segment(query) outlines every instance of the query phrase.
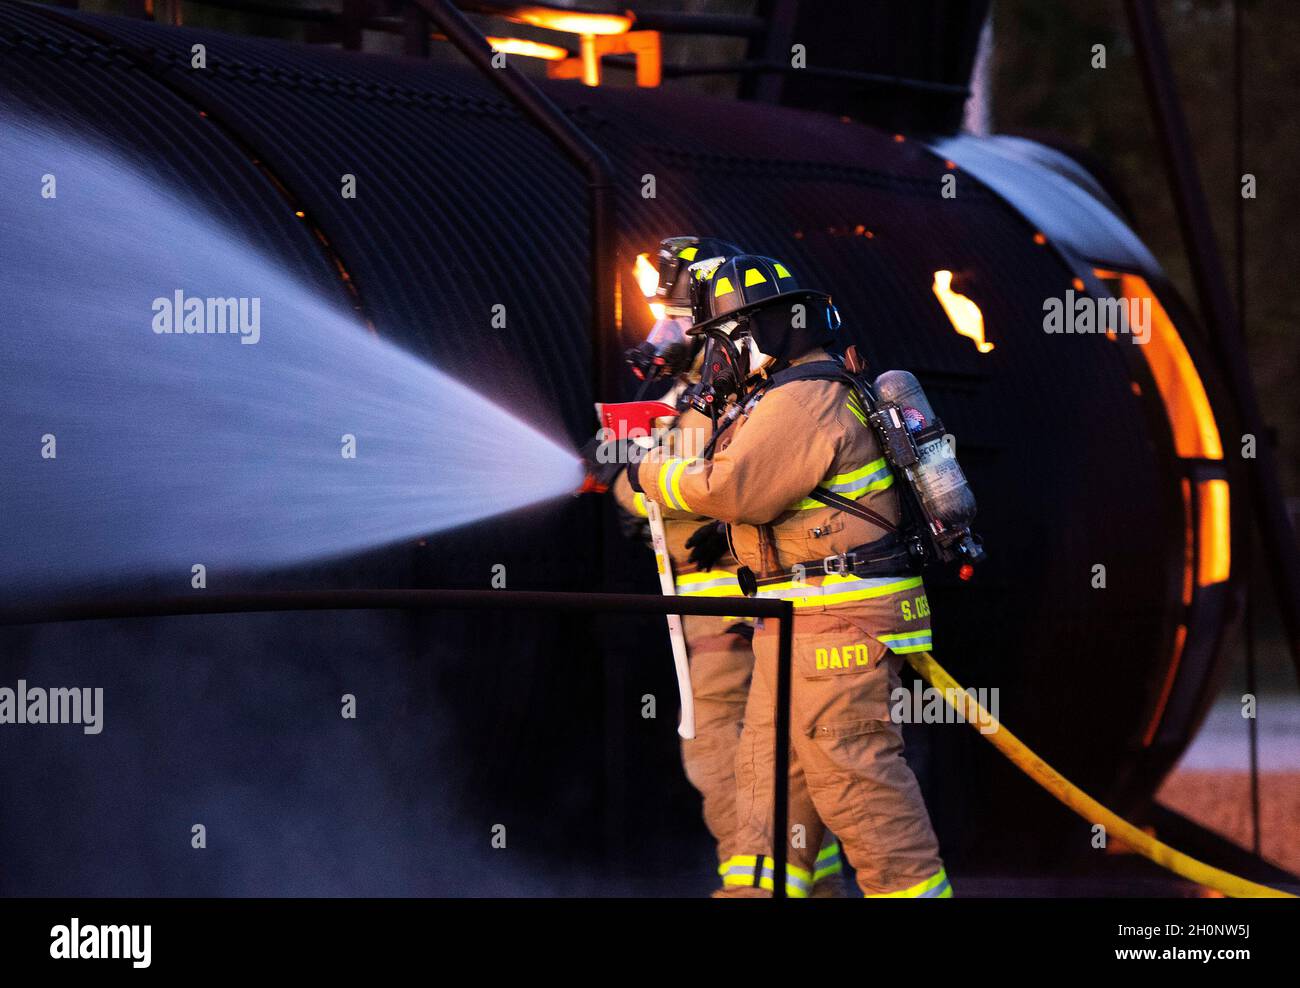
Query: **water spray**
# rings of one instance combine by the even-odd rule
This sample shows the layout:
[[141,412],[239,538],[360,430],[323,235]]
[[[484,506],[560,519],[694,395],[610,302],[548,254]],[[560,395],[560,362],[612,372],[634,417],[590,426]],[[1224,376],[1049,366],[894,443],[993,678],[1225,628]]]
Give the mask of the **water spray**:
[[11,192],[0,201],[0,286],[10,316],[0,336],[0,477],[0,586],[38,589],[179,573],[188,581],[194,566],[257,569],[346,554],[470,523],[566,494],[583,474],[576,455],[452,378],[375,335],[199,206],[109,151],[21,120],[0,116],[0,177]]

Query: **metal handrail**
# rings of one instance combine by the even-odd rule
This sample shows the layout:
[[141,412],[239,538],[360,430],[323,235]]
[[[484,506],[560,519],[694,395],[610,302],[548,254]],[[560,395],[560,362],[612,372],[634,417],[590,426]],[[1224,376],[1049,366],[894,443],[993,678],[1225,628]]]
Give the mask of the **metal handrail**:
[[[662,67],[663,78],[685,78],[694,76],[783,74],[836,81],[873,88],[892,89],[949,96],[970,96],[968,86],[855,70],[809,66],[798,68],[784,62],[742,61],[735,63],[705,64],[696,66],[688,65],[666,65]],[[616,67],[632,67],[625,56],[612,56],[610,60]]]
[[[766,31],[766,23],[760,18],[752,16],[663,11],[639,11],[631,9],[637,30],[655,30],[665,34],[706,35],[737,37],[758,37]],[[308,8],[291,6],[271,0],[187,0],[191,3],[294,21],[333,23],[343,20],[342,12],[329,8]],[[492,3],[481,0],[456,0],[457,7],[491,17],[500,17],[507,14],[518,3]],[[554,6],[555,11],[584,13],[588,8]],[[385,19],[379,16],[367,22],[365,26],[379,30]],[[590,8],[590,12],[607,14],[611,11]],[[541,2],[535,6],[553,6]]]
[[196,615],[298,611],[375,610],[429,611],[440,610],[540,610],[571,613],[624,613],[769,618],[779,621],[776,693],[772,846],[774,898],[786,898],[789,764],[792,671],[793,605],[787,600],[740,597],[715,598],[509,590],[367,589],[363,590],[281,591],[228,594],[197,593],[175,596],[138,595],[83,602],[56,602],[0,607],[0,626]]

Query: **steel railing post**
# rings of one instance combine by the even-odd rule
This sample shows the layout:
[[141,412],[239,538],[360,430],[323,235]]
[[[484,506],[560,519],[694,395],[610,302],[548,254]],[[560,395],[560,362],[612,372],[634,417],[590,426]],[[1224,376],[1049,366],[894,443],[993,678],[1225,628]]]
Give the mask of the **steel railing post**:
[[773,809],[773,897],[779,899],[786,898],[786,888],[789,828],[789,762],[791,735],[792,656],[793,632],[793,604],[789,601],[780,601],[781,613],[779,620],[776,695]]

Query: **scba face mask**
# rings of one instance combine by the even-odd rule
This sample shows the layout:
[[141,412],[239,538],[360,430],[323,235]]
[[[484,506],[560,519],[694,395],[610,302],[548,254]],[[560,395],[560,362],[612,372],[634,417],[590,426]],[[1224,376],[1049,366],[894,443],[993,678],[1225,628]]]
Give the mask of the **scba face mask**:
[[746,383],[772,363],[773,358],[761,351],[747,330],[745,321],[730,320],[707,330],[701,373],[704,400],[716,407],[726,402],[729,398],[742,396]]
[[626,358],[634,374],[642,380],[652,380],[679,375],[688,371],[698,347],[697,338],[687,336],[686,330],[691,327],[690,315],[675,315],[670,313],[656,321],[645,341],[626,352]]

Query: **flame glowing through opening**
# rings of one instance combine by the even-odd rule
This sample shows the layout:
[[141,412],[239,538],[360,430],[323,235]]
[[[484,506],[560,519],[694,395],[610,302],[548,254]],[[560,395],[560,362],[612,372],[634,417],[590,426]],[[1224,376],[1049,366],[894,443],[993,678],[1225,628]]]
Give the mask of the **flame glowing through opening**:
[[985,340],[984,320],[978,305],[974,301],[952,289],[953,273],[947,270],[939,270],[934,273],[933,290],[957,333],[972,340],[981,354],[990,353],[994,348],[994,344]]
[[526,6],[513,9],[505,13],[507,19],[532,26],[556,31],[590,36],[622,34],[631,30],[633,18],[624,14],[573,12],[538,6]]
[[518,38],[490,36],[486,39],[493,50],[505,54],[511,54],[551,61],[562,61],[569,56],[567,50],[561,47],[531,40]]
[[[193,564],[250,569],[348,553],[468,523],[574,491],[583,472],[575,455],[438,370],[380,339],[219,224],[112,154],[0,114],[0,178],[11,192],[0,199],[0,290],[10,317],[0,338],[0,413],[6,440],[0,447],[0,583],[12,589],[179,572],[188,577]],[[257,335],[215,332],[221,311],[206,299],[243,299],[260,315]],[[180,292],[198,308],[175,313],[175,333],[159,333],[160,313]],[[41,176],[55,176],[54,197],[41,196]]]
[[[651,262],[647,253],[642,253],[637,255],[636,261],[634,265],[634,275],[640,290],[647,300],[653,299],[658,288],[659,274],[657,266]],[[666,314],[666,307],[663,303],[648,301],[649,308],[656,320],[663,319]]]

